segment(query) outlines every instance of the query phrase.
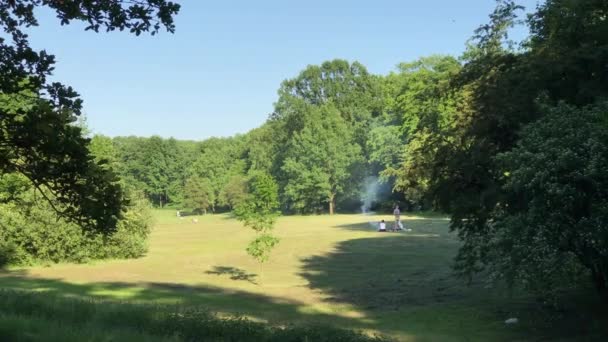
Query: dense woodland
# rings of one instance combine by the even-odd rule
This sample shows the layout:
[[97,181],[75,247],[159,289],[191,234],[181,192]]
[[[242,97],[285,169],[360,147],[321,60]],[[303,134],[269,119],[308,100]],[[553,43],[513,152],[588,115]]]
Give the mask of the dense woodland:
[[[407,207],[437,210],[451,215],[451,226],[464,242],[456,261],[456,269],[466,276],[485,270],[490,280],[502,281],[548,295],[590,279],[600,293],[608,294],[608,2],[601,0],[570,1],[547,0],[526,18],[521,18],[521,8],[511,1],[500,1],[488,24],[478,28],[462,56],[431,56],[400,64],[395,72],[385,75],[371,75],[362,64],[338,59],[310,66],[280,85],[273,113],[263,125],[241,136],[208,139],[198,142],[159,138],[93,136],[88,147],[95,163],[71,166],[56,155],[70,154],[52,141],[32,142],[21,150],[9,150],[36,133],[38,138],[48,136],[46,130],[27,131],[29,119],[52,117],[79,103],[51,100],[66,94],[49,92],[52,99],[21,103],[13,95],[17,92],[33,91],[27,81],[23,89],[2,88],[1,148],[0,170],[3,174],[0,190],[3,212],[10,212],[27,188],[31,196],[53,192],[71,223],[89,217],[97,229],[113,231],[134,198],[145,197],[155,206],[200,212],[225,212],[237,207],[250,193],[247,181],[256,174],[270,175],[278,185],[278,197],[282,214],[313,214],[355,211],[361,206],[364,187],[373,178],[391,189],[374,203],[379,211],[397,202]],[[81,129],[65,120],[57,123],[67,133],[61,136],[73,146],[82,142]],[[530,27],[530,36],[520,44],[508,40],[509,28],[522,22]],[[70,170],[81,171],[80,180],[95,175],[104,181],[83,181],[81,188],[74,190],[70,179],[57,178],[57,173],[69,174]],[[98,209],[103,201],[104,212],[117,220],[104,220]],[[102,199],[76,195],[84,193],[105,194]],[[34,116],[36,105],[46,116]],[[0,234],[6,235],[5,221]]]

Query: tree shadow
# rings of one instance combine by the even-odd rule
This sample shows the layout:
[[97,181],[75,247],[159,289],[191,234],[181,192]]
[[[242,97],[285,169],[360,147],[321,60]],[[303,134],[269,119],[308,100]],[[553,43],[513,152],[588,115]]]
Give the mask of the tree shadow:
[[[390,311],[397,312],[401,315],[408,312],[429,312],[435,331],[449,335],[460,331],[444,324],[444,320],[464,320],[459,329],[470,330],[487,328],[480,325],[496,324],[493,329],[505,332],[507,328],[503,322],[506,318],[517,317],[521,319],[516,331],[512,329],[508,333],[516,333],[509,338],[521,338],[539,340],[570,336],[581,338],[596,334],[602,337],[608,336],[608,330],[601,332],[608,309],[592,317],[581,313],[596,306],[587,304],[581,312],[582,302],[579,298],[569,308],[570,313],[558,319],[556,313],[541,305],[530,295],[516,290],[512,291],[501,285],[487,283],[480,274],[469,282],[456,276],[452,269],[452,260],[460,244],[459,240],[445,229],[421,220],[415,221],[414,232],[400,233],[378,233],[377,237],[355,239],[340,242],[331,253],[309,257],[302,260],[303,266],[300,275],[308,280],[310,289],[327,294],[325,301],[338,304],[345,303],[359,307],[368,315]],[[365,223],[356,223],[339,227],[354,230],[362,230]],[[594,295],[587,292],[583,298]]]
[[[447,219],[438,217],[412,217],[401,218],[401,221],[405,228],[413,229],[412,234],[420,233],[431,234],[442,234],[446,236],[450,236],[452,235],[447,233],[448,229],[447,226],[449,222]],[[394,219],[391,215],[380,216],[374,215],[376,216],[369,216],[368,222],[361,222],[338,225],[334,227],[354,231],[373,231],[377,230],[380,220],[384,219],[386,223],[386,228],[390,230],[394,227]]]
[[[484,290],[480,281],[474,281],[470,287],[463,281],[455,277],[450,267],[451,260],[457,243],[430,230],[411,233],[384,233],[375,238],[364,238],[345,241],[339,244],[331,254],[310,257],[303,260],[304,270],[300,275],[308,280],[311,288],[321,290],[331,296],[326,300],[353,304],[368,310],[382,309],[397,310],[407,307],[443,303],[470,301],[477,298],[476,294]],[[361,223],[348,227],[356,229],[361,227]]]
[[377,225],[378,221],[370,217],[370,222],[365,222],[348,224],[340,225],[335,226],[335,227],[355,231],[373,231],[377,230]]
[[206,274],[215,275],[222,276],[220,275],[225,275],[229,276],[231,280],[240,281],[246,281],[252,284],[257,285],[259,284],[255,280],[257,274],[252,273],[248,273],[244,270],[235,267],[223,266],[215,266],[213,269],[205,272]]
[[335,314],[309,310],[307,303],[288,299],[232,289],[227,289],[213,286],[158,282],[140,282],[136,283],[120,282],[91,283],[81,284],[66,282],[60,279],[33,278],[19,273],[3,272],[0,276],[0,289],[42,292],[51,295],[88,299],[92,298],[115,303],[122,303],[126,301],[137,304],[176,305],[183,307],[199,306],[216,313],[249,317],[253,319],[268,322],[274,325],[282,325],[295,323],[329,324],[350,329],[376,329],[375,323],[372,319],[348,317]]

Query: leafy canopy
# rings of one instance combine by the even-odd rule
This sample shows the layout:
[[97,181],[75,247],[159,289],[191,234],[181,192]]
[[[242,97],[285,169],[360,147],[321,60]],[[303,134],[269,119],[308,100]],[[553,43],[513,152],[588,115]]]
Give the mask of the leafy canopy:
[[62,209],[56,208],[63,216],[81,224],[84,228],[107,232],[114,230],[126,204],[115,174],[94,161],[87,148],[88,140],[82,136],[81,129],[73,125],[82,108],[82,101],[71,87],[56,83],[48,83],[47,78],[52,73],[55,57],[44,51],[35,51],[29,44],[28,37],[23,30],[28,27],[38,25],[35,15],[35,8],[46,7],[54,11],[62,24],[68,24],[74,20],[87,22],[89,30],[128,30],[137,35],[146,32],[156,33],[163,27],[170,31],[174,31],[173,16],[179,11],[179,5],[163,0],[120,1],[40,0],[11,0],[0,2],[0,26],[4,32],[0,44],[0,174],[17,172],[28,178],[39,191],[47,197],[54,197],[61,205]]
[[301,212],[318,208],[319,204],[328,203],[329,211],[333,215],[337,196],[343,194],[350,188],[357,188],[358,175],[357,168],[362,162],[361,148],[354,140],[351,131],[334,106],[329,105],[321,106],[307,106],[306,111],[301,114],[304,125],[302,130],[295,133],[289,143],[282,169],[286,176],[287,182],[284,190],[292,208]]

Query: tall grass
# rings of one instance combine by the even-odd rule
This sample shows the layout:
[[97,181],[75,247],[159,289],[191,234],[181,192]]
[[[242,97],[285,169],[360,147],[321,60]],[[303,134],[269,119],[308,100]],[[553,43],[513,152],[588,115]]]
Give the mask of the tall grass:
[[345,341],[386,341],[385,337],[369,336],[356,332],[318,325],[275,327],[264,323],[254,322],[242,317],[219,317],[200,307],[185,307],[120,303],[66,298],[41,292],[29,292],[0,290],[0,340],[5,341],[283,341],[287,342],[306,341]]

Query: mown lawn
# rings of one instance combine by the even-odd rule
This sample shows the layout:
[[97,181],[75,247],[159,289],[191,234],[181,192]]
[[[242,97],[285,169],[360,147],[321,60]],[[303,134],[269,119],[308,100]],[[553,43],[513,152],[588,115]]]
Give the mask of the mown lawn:
[[[531,310],[533,301],[521,296],[510,296],[504,289],[489,288],[477,280],[469,285],[453,276],[450,266],[460,242],[449,231],[447,218],[405,216],[405,223],[414,231],[397,233],[376,233],[367,221],[382,218],[359,215],[284,217],[278,221],[276,232],[281,239],[269,262],[260,266],[245,253],[245,246],[254,234],[227,215],[211,215],[199,217],[197,223],[192,222],[192,217],[177,218],[174,211],[156,211],[157,223],[151,236],[148,256],[135,260],[116,260],[84,265],[67,264],[11,269],[0,275],[0,288],[43,291],[62,296],[81,297],[159,305],[201,306],[223,315],[241,314],[254,320],[280,325],[292,323],[321,323],[379,333],[404,341],[485,341],[550,339],[554,331],[539,325],[545,318]],[[509,317],[518,317],[523,322],[509,327],[502,322]]]

